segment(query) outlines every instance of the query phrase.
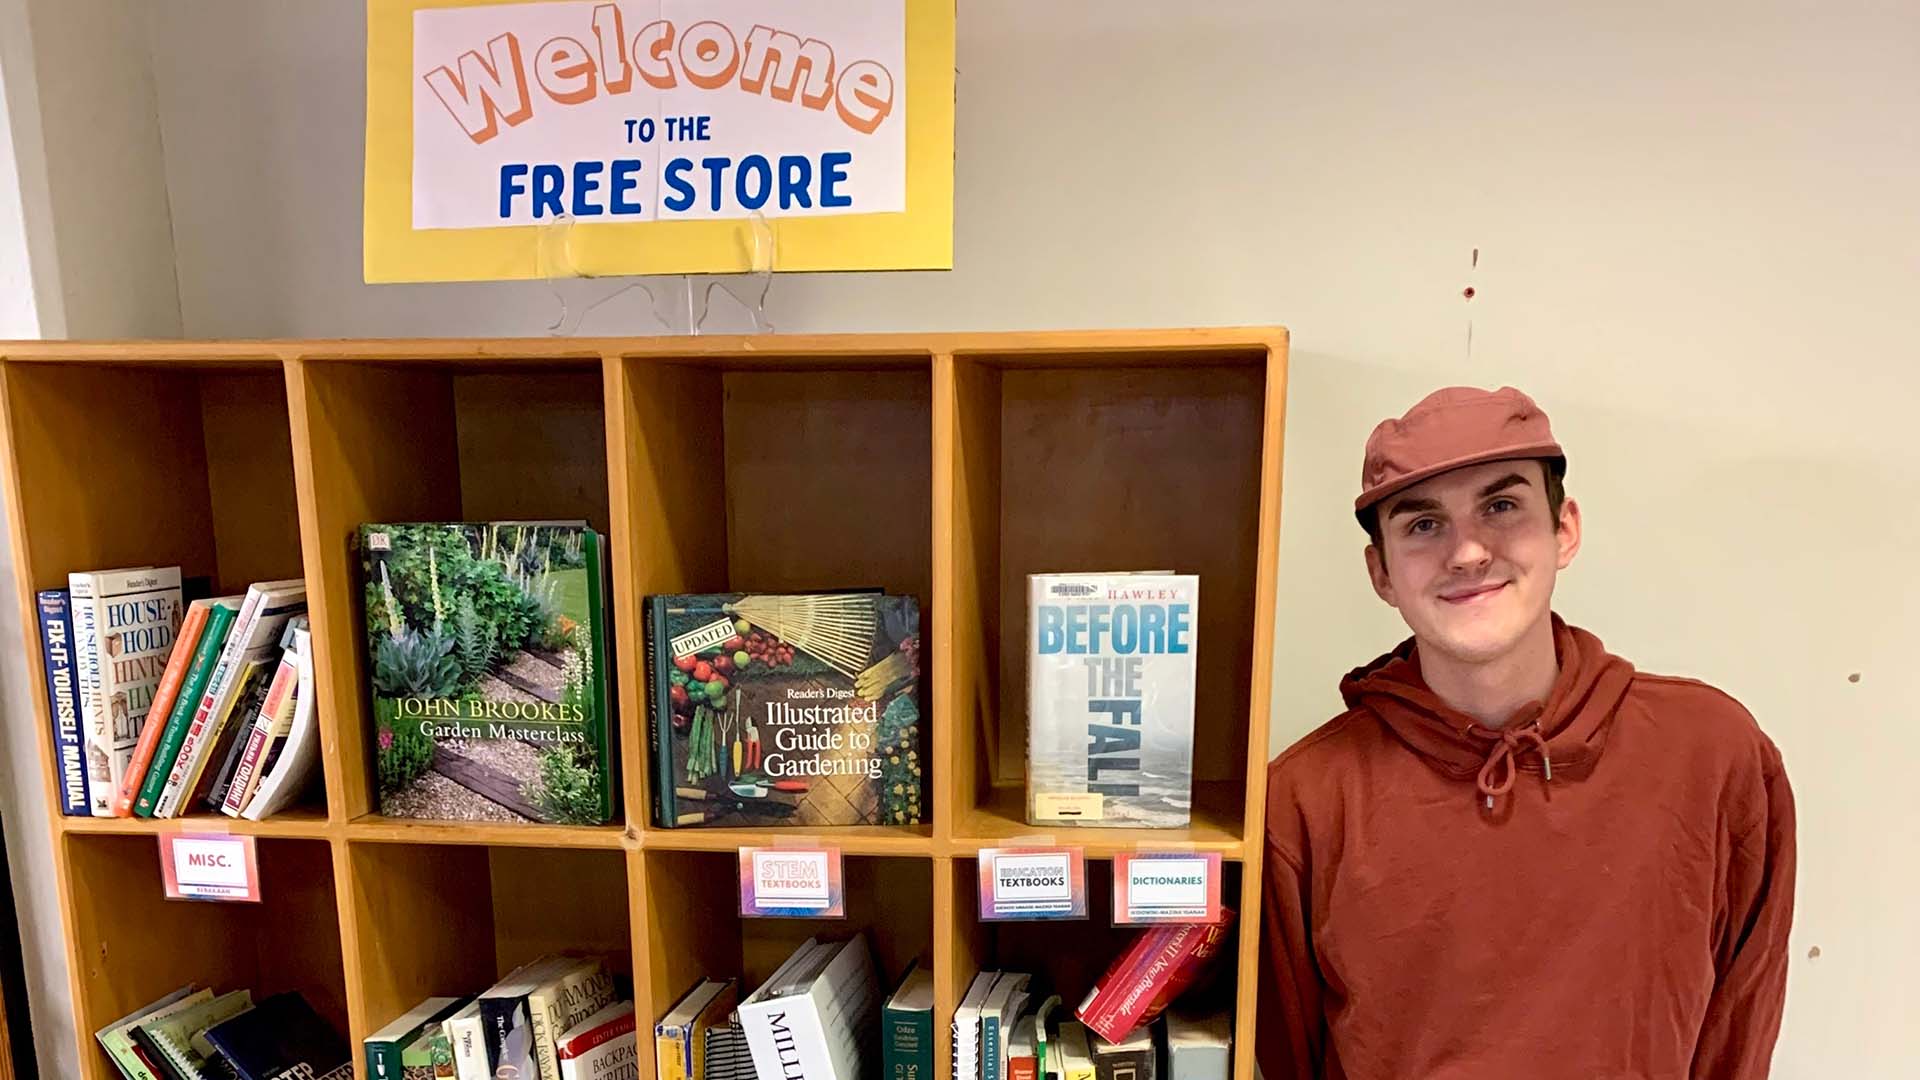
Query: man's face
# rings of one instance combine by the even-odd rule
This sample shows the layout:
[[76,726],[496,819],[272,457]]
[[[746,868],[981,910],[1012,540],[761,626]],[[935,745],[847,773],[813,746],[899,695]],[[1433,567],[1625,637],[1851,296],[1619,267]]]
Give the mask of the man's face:
[[1366,559],[1377,594],[1400,613],[1423,648],[1436,649],[1460,662],[1483,663],[1503,657],[1549,613],[1556,573],[1570,564],[1581,542],[1579,511],[1571,499],[1564,502],[1557,522],[1550,513],[1545,488],[1545,463],[1537,460],[1513,460],[1469,466],[1440,475],[1388,498],[1378,506],[1381,547],[1369,545]]

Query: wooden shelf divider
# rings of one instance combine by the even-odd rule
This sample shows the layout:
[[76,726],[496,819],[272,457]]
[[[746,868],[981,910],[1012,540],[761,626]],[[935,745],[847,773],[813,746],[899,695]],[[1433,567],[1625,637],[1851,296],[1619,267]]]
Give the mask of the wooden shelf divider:
[[[510,967],[556,947],[596,947],[632,972],[641,1020],[659,1016],[702,974],[761,979],[806,935],[865,929],[889,979],[917,956],[935,966],[936,1070],[945,1076],[952,1053],[946,1020],[980,966],[1030,964],[1075,991],[1104,963],[1118,933],[1102,922],[1022,927],[977,922],[977,852],[1042,835],[1082,847],[1099,868],[1115,854],[1157,846],[1221,852],[1238,893],[1235,1080],[1252,1080],[1260,864],[1285,405],[1286,331],[1257,329],[665,338],[0,343],[0,439],[28,671],[41,670],[35,591],[65,585],[68,572],[132,563],[175,564],[231,593],[254,580],[305,574],[315,646],[323,780],[313,799],[261,823],[203,814],[165,821],[60,817],[46,695],[34,693],[83,1080],[114,1080],[92,1032],[138,1005],[190,981],[265,992],[300,989],[354,1044],[429,993],[476,993]],[[362,521],[584,517],[611,537],[622,819],[600,828],[383,818],[371,764],[358,577],[347,539]],[[930,821],[918,826],[804,830],[661,829],[650,826],[641,601],[654,592],[823,588],[860,583],[916,594],[924,606]],[[1043,829],[1023,823],[1025,574],[1154,566],[1202,575],[1193,825],[1177,830]],[[844,921],[741,920],[736,913],[735,851],[742,845],[808,839],[842,848],[851,918]],[[155,836],[199,830],[255,836],[262,856],[260,905],[178,903],[162,899]]]

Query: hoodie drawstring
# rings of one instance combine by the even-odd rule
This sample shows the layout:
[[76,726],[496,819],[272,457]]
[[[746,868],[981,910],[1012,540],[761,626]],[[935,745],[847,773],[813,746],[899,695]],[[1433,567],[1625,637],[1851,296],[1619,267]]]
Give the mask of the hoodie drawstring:
[[[1489,810],[1493,808],[1495,798],[1508,792],[1514,785],[1518,771],[1518,754],[1529,748],[1541,757],[1546,782],[1552,780],[1552,763],[1547,741],[1540,735],[1537,722],[1518,730],[1504,729],[1494,732],[1478,727],[1468,728],[1465,733],[1470,737],[1492,741],[1487,757],[1477,777],[1477,788],[1484,797]],[[1493,779],[1501,765],[1505,766],[1504,775],[1496,784]]]

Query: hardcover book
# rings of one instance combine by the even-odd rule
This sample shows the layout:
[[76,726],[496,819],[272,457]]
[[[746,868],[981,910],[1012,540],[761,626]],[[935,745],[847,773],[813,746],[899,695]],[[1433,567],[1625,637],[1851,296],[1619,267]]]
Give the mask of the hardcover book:
[[655,820],[659,826],[773,826],[914,825],[926,820],[918,605],[915,598],[866,591],[804,595],[726,594],[653,596],[645,604],[649,729]]
[[871,958],[863,933],[845,941],[825,942],[809,939],[758,989],[740,1005],[739,1013],[758,1076],[791,1080],[866,1080],[873,1040],[877,1037],[879,1002]]
[[932,1080],[934,1040],[932,1021],[934,982],[931,970],[916,962],[883,1007],[882,1057],[883,1080]]
[[80,720],[69,593],[66,589],[41,590],[37,595],[42,637],[44,666],[63,815],[90,816],[88,778]]
[[419,1080],[419,1076],[405,1062],[409,1048],[432,1028],[435,1035],[439,1032],[439,1022],[463,1007],[468,999],[449,997],[430,997],[362,1041],[369,1080]]
[[1030,574],[1028,623],[1029,705],[1027,821],[1036,825],[1171,828],[1187,826],[1191,813],[1198,587],[1197,576],[1154,573]]
[[561,1080],[637,1080],[639,1069],[637,1053],[637,1032],[632,1001],[614,1003],[581,1022],[578,1031],[564,1039],[558,1056]]
[[686,994],[672,1010],[655,1025],[656,1080],[698,1080],[704,1070],[705,1060],[704,1031],[733,1013],[737,1004],[737,988],[732,979],[724,980],[705,980]]
[[[188,671],[163,728],[135,797],[132,809],[135,816],[149,819],[155,815],[160,796],[177,758],[187,732],[245,599],[237,596],[213,601]],[[152,722],[159,725],[163,719],[154,715]]]
[[1075,1012],[1089,1030],[1107,1040],[1120,1040],[1137,1027],[1151,1023],[1180,995],[1190,988],[1221,954],[1230,935],[1235,913],[1226,908],[1218,924],[1169,924],[1152,927],[1137,936],[1126,951],[1111,964]]
[[606,562],[602,536],[579,522],[364,524],[359,532],[381,813],[392,817],[595,824],[613,820],[617,787],[612,736]]

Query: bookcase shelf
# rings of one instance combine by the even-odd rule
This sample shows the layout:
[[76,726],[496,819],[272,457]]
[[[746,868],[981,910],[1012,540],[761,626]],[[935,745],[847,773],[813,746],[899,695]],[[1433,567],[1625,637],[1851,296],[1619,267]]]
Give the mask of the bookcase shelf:
[[[949,1068],[949,1015],[980,965],[1022,966],[1078,994],[1125,940],[1104,911],[1113,854],[1158,846],[1221,852],[1242,926],[1256,926],[1285,392],[1286,331],[1267,328],[1120,332],[600,339],[72,343],[0,343],[0,432],[29,665],[41,662],[32,595],[78,569],[171,563],[229,593],[255,580],[305,575],[313,629],[323,781],[310,801],[260,823],[206,815],[159,821],[59,817],[46,700],[34,695],[84,1080],[113,1080],[92,1031],[185,982],[301,992],[357,1042],[426,995],[476,992],[517,963],[560,947],[603,950],[632,975],[643,1023],[662,1014],[700,976],[763,978],[806,936],[866,930],[887,979],[918,956],[936,971],[936,1070]],[[621,815],[602,828],[384,818],[372,767],[358,568],[348,538],[366,521],[584,517],[611,540]],[[657,592],[836,588],[853,584],[913,594],[922,601],[932,818],[922,826],[768,830],[652,827],[640,599]],[[1202,578],[1193,822],[1183,830],[1053,829],[1024,823],[1024,578],[1029,572],[1123,568],[1192,571]],[[1083,923],[981,924],[975,916],[978,850],[1047,836],[1086,848],[1095,912]],[[841,847],[850,917],[823,921],[738,918],[737,847],[810,841]],[[199,830],[258,836],[264,901],[256,906],[170,902],[161,897],[156,835]],[[1244,1034],[1254,1025],[1256,934],[1239,933],[1224,982]],[[1252,1039],[1236,1043],[1235,1078],[1252,1080]]]

